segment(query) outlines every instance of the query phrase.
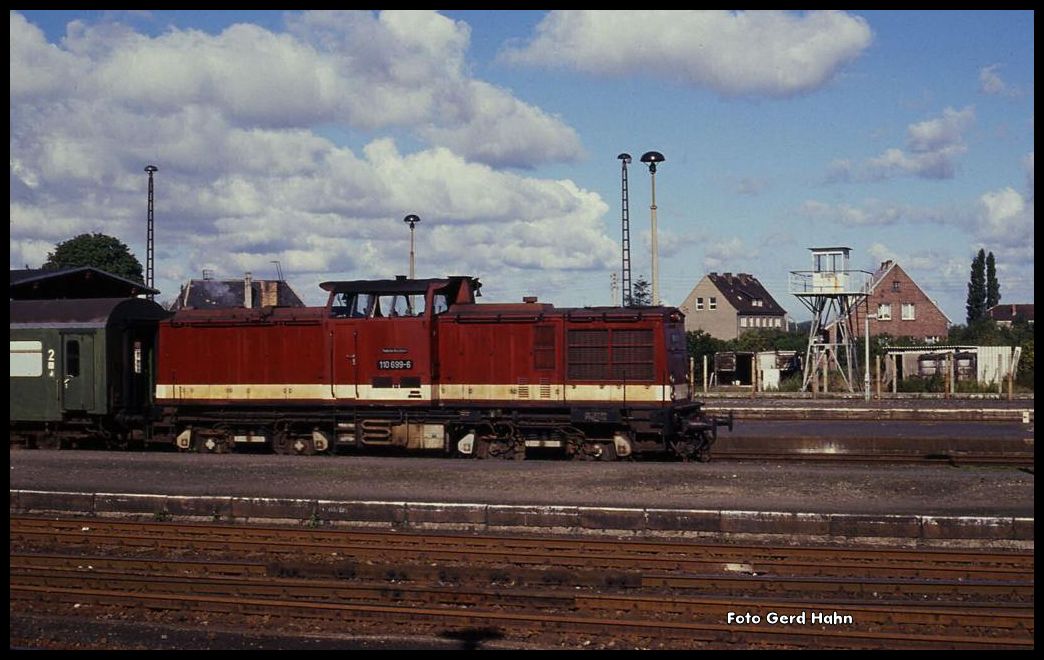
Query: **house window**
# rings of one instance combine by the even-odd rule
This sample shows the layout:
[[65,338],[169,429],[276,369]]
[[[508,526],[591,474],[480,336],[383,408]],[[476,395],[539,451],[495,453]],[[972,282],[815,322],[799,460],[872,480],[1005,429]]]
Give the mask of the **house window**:
[[697,311],[701,311],[704,309],[704,305],[703,298],[701,297],[697,297],[696,302],[696,309]]
[[716,297],[710,297],[709,300],[709,310],[716,310]]
[[901,307],[901,316],[902,320],[915,320],[915,305],[912,303],[903,303]]
[[742,328],[747,328],[748,326],[748,318],[746,317],[740,317],[739,321],[741,329]]
[[781,319],[779,318],[775,318],[774,321],[774,327],[779,328],[783,327],[782,326]]
[[898,281],[893,281],[892,284],[892,291],[895,292],[899,292],[900,290],[900,282]]
[[753,306],[756,307],[762,307],[763,303],[762,299],[756,299],[753,299]]
[[891,320],[891,305],[887,303],[883,303],[878,305],[877,316],[877,320],[887,321]]
[[938,336],[926,336],[925,339],[925,343],[930,344],[936,344],[940,341],[940,337]]

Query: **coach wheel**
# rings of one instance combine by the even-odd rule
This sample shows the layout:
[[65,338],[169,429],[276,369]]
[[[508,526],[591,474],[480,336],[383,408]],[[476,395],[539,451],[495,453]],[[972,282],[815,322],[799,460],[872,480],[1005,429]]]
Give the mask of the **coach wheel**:
[[51,450],[63,449],[63,444],[60,438],[54,435],[47,434],[45,435],[36,435],[33,441],[33,445],[38,449]]

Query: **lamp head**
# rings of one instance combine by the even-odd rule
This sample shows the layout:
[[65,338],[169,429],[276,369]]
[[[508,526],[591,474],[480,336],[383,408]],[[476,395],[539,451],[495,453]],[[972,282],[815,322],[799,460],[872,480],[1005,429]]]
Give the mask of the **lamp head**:
[[421,220],[417,215],[411,214],[404,217],[403,221],[409,224],[412,230],[417,222],[418,224]]
[[654,151],[648,151],[642,155],[640,160],[648,165],[651,173],[655,173],[657,164],[664,161],[665,157],[660,152]]
[[623,161],[624,165],[631,163],[632,159],[631,155],[628,153],[620,153],[617,158]]

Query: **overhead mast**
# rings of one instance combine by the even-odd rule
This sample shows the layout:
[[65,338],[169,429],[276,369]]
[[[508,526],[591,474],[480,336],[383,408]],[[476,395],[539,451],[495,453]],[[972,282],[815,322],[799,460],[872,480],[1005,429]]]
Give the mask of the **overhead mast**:
[[630,306],[632,302],[631,267],[629,225],[628,171],[626,166],[632,161],[629,153],[622,153],[617,156],[622,162],[622,271],[621,282],[622,306]]

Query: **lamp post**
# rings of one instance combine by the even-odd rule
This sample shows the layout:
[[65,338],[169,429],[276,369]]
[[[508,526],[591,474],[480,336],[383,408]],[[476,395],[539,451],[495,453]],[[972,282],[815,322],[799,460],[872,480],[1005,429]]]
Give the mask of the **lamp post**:
[[[871,399],[870,366],[869,356],[870,354],[870,345],[869,322],[871,320],[870,311],[870,298],[869,293],[866,296],[865,333],[865,350],[864,354],[865,360],[864,365],[864,398],[867,402]],[[876,321],[876,314],[874,318]]]
[[409,225],[410,231],[409,277],[410,279],[414,279],[415,275],[415,270],[414,235],[415,225],[422,220],[416,215],[411,214],[406,216],[403,221]]
[[652,305],[660,305],[659,289],[658,260],[657,223],[655,193],[655,175],[658,163],[662,162],[666,159],[661,153],[654,151],[649,151],[642,155],[640,160],[648,165],[651,176],[652,185],[651,212],[651,242],[652,264]]

